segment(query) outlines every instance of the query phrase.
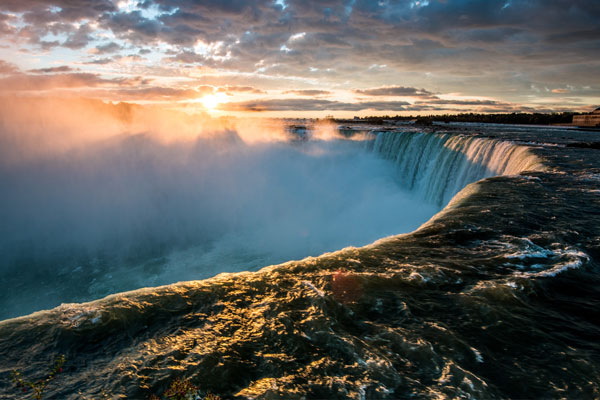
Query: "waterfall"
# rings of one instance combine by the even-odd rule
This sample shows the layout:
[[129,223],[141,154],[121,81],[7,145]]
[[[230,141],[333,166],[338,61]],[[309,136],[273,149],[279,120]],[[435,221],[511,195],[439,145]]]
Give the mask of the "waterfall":
[[379,132],[370,146],[372,150],[384,158],[391,160],[396,164],[399,179],[401,184],[423,198],[441,206],[447,203],[459,191],[468,184],[490,176],[518,174],[522,171],[542,168],[539,159],[526,147],[510,142],[470,136],[435,133],[395,132]]

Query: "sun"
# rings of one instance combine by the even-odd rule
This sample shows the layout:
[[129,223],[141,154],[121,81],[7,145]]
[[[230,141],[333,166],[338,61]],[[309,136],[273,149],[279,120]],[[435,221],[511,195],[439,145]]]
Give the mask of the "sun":
[[198,100],[204,107],[206,110],[210,111],[214,111],[219,104],[225,102],[227,96],[223,93],[217,93],[215,94],[210,94],[206,95],[199,99]]

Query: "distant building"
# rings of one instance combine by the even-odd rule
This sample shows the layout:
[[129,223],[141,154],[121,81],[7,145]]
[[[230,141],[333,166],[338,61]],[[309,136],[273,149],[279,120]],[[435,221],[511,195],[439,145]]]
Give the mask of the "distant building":
[[587,127],[593,127],[600,126],[600,107],[588,114],[581,115],[577,115],[573,116],[573,125]]

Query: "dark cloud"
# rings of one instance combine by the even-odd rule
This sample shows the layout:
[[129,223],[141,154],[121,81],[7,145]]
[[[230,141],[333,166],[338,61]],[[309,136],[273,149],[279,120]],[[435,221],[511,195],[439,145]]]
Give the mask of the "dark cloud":
[[122,46],[117,43],[113,42],[110,42],[105,44],[96,46],[95,50],[96,50],[95,54],[100,54],[113,53],[117,51],[122,49]]
[[489,106],[493,105],[498,106],[509,105],[509,103],[492,100],[447,100],[436,98],[427,101],[417,102],[414,104],[443,105],[451,105],[474,106]]
[[[38,22],[43,22],[59,20],[62,21],[70,21],[78,19],[91,18],[95,17],[101,13],[115,11],[117,10],[114,3],[110,0],[3,0],[0,8],[7,11],[25,13],[32,13],[35,11],[39,16]],[[42,20],[42,16],[47,17]]]
[[149,84],[152,80],[152,79],[147,78],[140,76],[136,76],[134,77],[120,78],[116,78],[108,81],[108,82],[112,82],[120,86],[132,87],[135,86],[141,86]]
[[[169,43],[182,44],[193,44],[194,38],[199,32],[182,29],[177,29],[163,24],[156,20],[145,18],[139,10],[127,13],[104,14],[101,19],[102,24],[123,39],[130,41],[135,44],[142,44],[159,40],[163,40]],[[185,35],[178,38],[178,34]]]
[[400,101],[390,102],[370,102],[352,103],[333,101],[318,99],[268,99],[264,100],[226,103],[220,105],[220,109],[227,111],[251,111],[255,112],[270,111],[347,111],[376,110],[385,110],[400,111],[405,110],[410,103]]
[[36,73],[36,74],[43,73],[43,74],[48,73],[59,73],[70,72],[74,70],[73,68],[65,65],[62,66],[45,68],[33,69],[29,70],[29,72]]
[[67,40],[62,43],[61,45],[70,49],[75,50],[80,49],[87,46],[89,42],[93,40],[92,34],[93,32],[92,28],[88,24],[84,24],[74,31],[69,35]]
[[94,59],[90,61],[85,62],[86,64],[90,64],[103,65],[108,64],[115,61],[114,60],[112,57],[106,57],[104,58],[100,58]]
[[283,92],[283,94],[295,94],[301,96],[318,96],[329,95],[332,93],[331,91],[323,90],[307,89],[303,89],[305,90],[288,90]]
[[267,93],[264,91],[251,86],[228,85],[226,85],[218,89],[219,92],[225,92],[229,94],[232,93],[243,93],[262,94]]
[[358,89],[354,90],[354,92],[361,95],[376,96],[430,96],[434,94],[424,89],[419,89],[411,87],[395,86],[385,86],[383,87],[374,88],[366,89]]

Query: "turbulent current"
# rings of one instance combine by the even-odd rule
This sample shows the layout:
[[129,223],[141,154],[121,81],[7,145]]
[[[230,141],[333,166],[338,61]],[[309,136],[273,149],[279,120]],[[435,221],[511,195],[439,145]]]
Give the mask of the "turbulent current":
[[[47,377],[60,354],[67,361],[44,389],[44,399],[146,398],[163,395],[174,379],[187,379],[203,394],[212,393],[224,398],[600,398],[600,272],[600,161],[598,133],[557,128],[460,124],[418,129],[414,127],[345,127],[327,140],[298,128],[287,141],[248,146],[235,134],[182,147],[159,145],[143,135],[119,138],[70,153],[68,161],[49,158],[3,167],[0,178],[7,190],[2,199],[0,318],[12,318],[0,322],[0,392],[3,398],[23,398],[14,371],[31,383]],[[272,266],[265,265],[313,256]]]

